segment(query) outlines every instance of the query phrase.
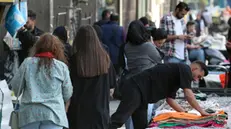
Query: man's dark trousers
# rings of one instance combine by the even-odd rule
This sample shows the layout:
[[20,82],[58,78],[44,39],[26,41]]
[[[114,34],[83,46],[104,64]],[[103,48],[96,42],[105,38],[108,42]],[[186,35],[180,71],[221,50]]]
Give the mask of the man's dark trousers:
[[[132,116],[133,123],[134,125],[134,129],[143,129],[147,128],[147,104],[143,103],[142,100],[142,96],[138,86],[129,84],[128,82],[127,86],[125,82],[121,90],[122,95],[122,99],[117,110],[111,117],[111,124],[109,129],[115,129],[119,128],[127,121],[130,116]],[[134,84],[133,82],[132,84]]]

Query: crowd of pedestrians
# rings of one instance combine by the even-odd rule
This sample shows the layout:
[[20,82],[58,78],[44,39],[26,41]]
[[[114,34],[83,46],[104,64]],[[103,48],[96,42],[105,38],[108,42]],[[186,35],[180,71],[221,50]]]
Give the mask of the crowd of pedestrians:
[[[127,129],[145,129],[152,116],[155,112],[155,105],[159,100],[166,99],[167,103],[175,110],[179,112],[186,112],[175,100],[177,89],[182,88],[189,104],[204,116],[212,115],[205,112],[198,104],[191,89],[191,82],[200,80],[209,73],[205,64],[205,58],[203,48],[199,45],[193,45],[193,39],[199,32],[192,34],[196,31],[197,23],[192,21],[185,23],[183,17],[187,14],[190,9],[186,3],[180,2],[176,7],[174,11],[163,16],[160,23],[160,28],[156,27],[155,23],[151,21],[150,15],[141,18],[130,22],[128,30],[119,25],[119,18],[118,14],[113,14],[108,10],[103,11],[101,20],[91,25],[84,25],[79,28],[72,45],[69,44],[68,39],[69,30],[64,26],[57,27],[52,34],[45,33],[36,27],[36,14],[32,11],[28,11],[28,21],[25,26],[19,30],[18,37],[22,44],[22,49],[19,53],[21,64],[18,71],[13,78],[10,84],[16,95],[22,95],[19,111],[19,125],[21,129],[60,129],[64,128],[75,129],[116,129],[125,124]],[[121,94],[119,107],[115,113],[110,117],[109,108],[110,97],[113,97],[114,90]]]

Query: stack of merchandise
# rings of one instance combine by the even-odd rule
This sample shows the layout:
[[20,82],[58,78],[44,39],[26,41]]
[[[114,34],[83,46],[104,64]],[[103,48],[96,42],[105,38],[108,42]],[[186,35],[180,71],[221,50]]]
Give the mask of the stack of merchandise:
[[205,117],[198,115],[189,113],[179,112],[169,112],[160,114],[153,118],[153,119],[149,127],[170,128],[186,128],[194,126],[203,127],[224,127],[227,123],[227,118],[228,118],[227,114],[224,113],[224,111],[221,111],[216,114],[217,115],[209,116],[203,116]]

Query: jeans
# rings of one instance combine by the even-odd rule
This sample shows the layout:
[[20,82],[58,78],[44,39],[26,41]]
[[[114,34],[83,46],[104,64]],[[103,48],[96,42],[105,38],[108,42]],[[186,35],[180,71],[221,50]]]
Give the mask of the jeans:
[[[148,118],[147,119],[149,123],[152,118],[152,116],[155,112],[156,107],[157,108],[155,104],[148,104]],[[131,117],[128,117],[130,118],[126,121],[125,125],[126,129],[134,129],[133,122]]]
[[57,125],[50,121],[39,121],[41,122],[37,122],[31,123],[21,128],[22,129],[63,129],[63,127]]
[[126,129],[134,129],[132,118],[131,115],[127,121],[126,121],[125,125]]
[[164,57],[164,63],[182,63],[187,64],[187,61],[179,59],[175,57]]
[[191,49],[193,50],[189,50],[189,59],[192,61],[200,61],[205,62],[205,54],[203,49]]

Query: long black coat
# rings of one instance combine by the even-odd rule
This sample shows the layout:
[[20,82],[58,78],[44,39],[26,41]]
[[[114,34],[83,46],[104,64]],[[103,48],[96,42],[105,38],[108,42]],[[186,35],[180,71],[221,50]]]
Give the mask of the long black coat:
[[71,77],[73,85],[73,97],[72,95],[70,106],[67,114],[69,123],[69,129],[108,129],[110,116],[109,115],[109,104],[110,88],[113,88],[116,84],[116,77],[114,69],[111,67],[109,70],[108,74],[87,78],[83,77],[78,77],[76,71],[76,67],[75,63],[76,61],[75,56],[72,56],[70,63],[70,69]]

